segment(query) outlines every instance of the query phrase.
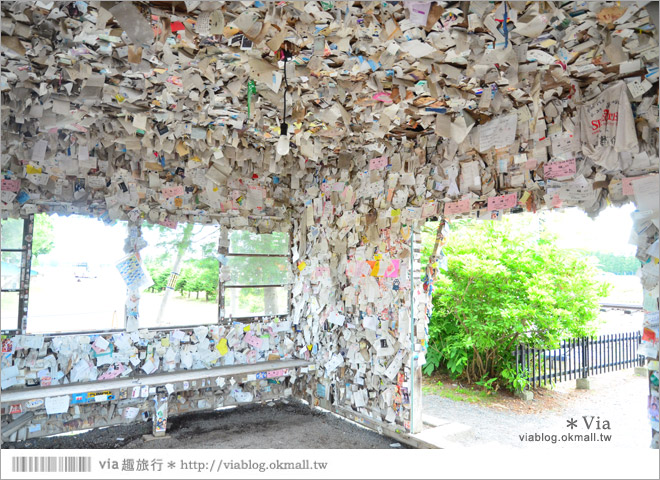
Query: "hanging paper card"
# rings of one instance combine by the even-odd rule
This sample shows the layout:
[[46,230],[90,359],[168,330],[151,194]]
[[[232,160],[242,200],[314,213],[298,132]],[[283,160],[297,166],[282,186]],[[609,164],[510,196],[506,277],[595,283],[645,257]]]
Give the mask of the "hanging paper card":
[[503,209],[512,208],[516,206],[517,202],[517,194],[513,193],[509,194],[495,197],[489,197],[488,202],[488,211],[499,210]]
[[557,178],[564,177],[572,175],[576,173],[576,159],[569,159],[571,160],[559,161],[552,162],[544,164],[544,178]]

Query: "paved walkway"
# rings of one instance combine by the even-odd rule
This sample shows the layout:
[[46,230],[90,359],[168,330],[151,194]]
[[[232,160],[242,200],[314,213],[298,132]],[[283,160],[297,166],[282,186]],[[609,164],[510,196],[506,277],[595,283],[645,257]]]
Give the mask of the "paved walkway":
[[[629,369],[591,377],[592,390],[575,390],[575,380],[557,384],[555,391],[536,396],[534,401],[526,403],[518,399],[503,397],[490,405],[474,404],[452,400],[431,394],[425,394],[423,400],[423,413],[439,418],[448,419],[472,427],[468,434],[464,434],[448,439],[460,446],[470,447],[567,448],[585,447],[592,448],[648,448],[650,444],[651,429],[646,416],[648,382],[646,378],[633,375],[633,370]],[[569,434],[594,434],[595,441],[562,440],[562,436]],[[577,427],[571,429],[566,425],[569,419],[577,419]],[[594,416],[589,429],[586,425],[583,415],[589,420]],[[600,435],[612,435],[609,441]],[[606,429],[605,421],[609,422],[610,429]]]

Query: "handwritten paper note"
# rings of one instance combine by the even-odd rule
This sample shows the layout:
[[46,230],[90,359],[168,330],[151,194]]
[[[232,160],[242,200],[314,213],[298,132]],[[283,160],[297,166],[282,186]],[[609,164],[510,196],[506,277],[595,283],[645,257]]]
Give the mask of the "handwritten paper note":
[[453,215],[462,213],[466,213],[470,212],[471,207],[471,203],[469,199],[465,199],[455,202],[445,203],[444,215]]
[[7,179],[2,179],[1,184],[1,190],[6,191],[14,192],[18,192],[20,189],[20,180],[16,179],[11,180]]
[[410,12],[410,20],[413,24],[421,26],[425,26],[427,22],[429,11],[432,3],[412,3],[408,5]]
[[178,222],[174,221],[169,218],[166,218],[166,219],[159,221],[158,224],[164,226],[168,228],[175,229],[177,226]]
[[486,124],[479,127],[479,133],[480,151],[484,152],[492,148],[502,148],[511,145],[515,139],[517,123],[517,113],[511,114],[495,118]]
[[182,186],[175,186],[171,187],[163,187],[161,191],[162,196],[164,199],[168,199],[173,197],[180,196],[184,195],[185,191],[184,187]]
[[575,159],[570,159],[568,160],[551,162],[544,164],[544,178],[557,178],[564,177],[572,175],[576,173],[576,163]]
[[70,395],[63,395],[65,396],[51,397],[47,397],[45,400],[45,405],[47,415],[65,413],[68,411],[70,400]]
[[343,358],[341,354],[333,354],[333,356],[325,365],[326,373],[332,372],[334,370],[342,363],[343,363]]
[[384,271],[384,276],[390,278],[397,278],[399,275],[400,263],[400,259],[391,259],[386,261],[383,269]]
[[286,369],[277,369],[279,370],[274,370],[266,372],[266,377],[269,378],[275,378],[280,377],[286,375],[287,371]]
[[119,261],[116,266],[129,289],[147,288],[153,284],[151,277],[142,264],[136,254],[130,254]]
[[255,348],[260,349],[264,341],[260,338],[255,336],[252,332],[248,332],[245,336],[245,340],[247,344],[254,347]]
[[503,209],[512,208],[516,206],[517,202],[517,196],[516,192],[511,194],[504,195],[493,197],[489,197],[488,202],[488,211],[499,210]]
[[333,324],[339,326],[343,326],[345,321],[345,316],[340,313],[334,311],[330,313],[328,317],[328,321]]
[[40,164],[44,162],[46,151],[48,144],[47,140],[40,140],[35,143],[32,153],[32,162],[37,163],[35,164]]
[[370,160],[369,165],[369,170],[380,170],[386,167],[388,162],[388,161],[387,157],[383,156],[375,158],[374,158]]
[[378,327],[378,319],[376,316],[372,316],[366,315],[363,320],[363,324],[364,328],[376,331]]
[[576,142],[576,138],[569,132],[564,132],[551,137],[552,148],[552,152],[555,157],[569,158],[574,156],[574,154],[579,148],[578,142]]
[[633,195],[634,193],[634,189],[632,183],[634,181],[645,177],[639,176],[637,177],[624,177],[622,180],[622,190],[624,195]]
[[635,199],[638,210],[651,210],[657,213],[660,203],[660,183],[657,175],[650,175],[634,180],[632,183]]
[[108,347],[110,343],[103,337],[101,336],[97,337],[97,338],[92,345],[92,348],[98,353],[104,352]]

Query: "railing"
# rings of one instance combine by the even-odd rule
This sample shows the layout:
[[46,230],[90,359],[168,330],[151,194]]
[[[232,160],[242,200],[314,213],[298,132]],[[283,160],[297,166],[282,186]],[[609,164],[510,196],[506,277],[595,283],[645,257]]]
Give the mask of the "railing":
[[595,338],[586,337],[561,341],[560,348],[548,350],[535,349],[524,345],[517,345],[515,352],[517,373],[527,378],[531,387],[573,379],[581,378],[627,368],[644,365],[645,357],[637,354],[637,348],[641,340],[641,332],[629,332],[616,334],[602,335]]
[[623,310],[627,313],[631,313],[633,311],[643,311],[643,305],[635,304],[625,304],[615,303],[601,302],[600,305],[601,310],[612,310],[610,309],[619,310]]

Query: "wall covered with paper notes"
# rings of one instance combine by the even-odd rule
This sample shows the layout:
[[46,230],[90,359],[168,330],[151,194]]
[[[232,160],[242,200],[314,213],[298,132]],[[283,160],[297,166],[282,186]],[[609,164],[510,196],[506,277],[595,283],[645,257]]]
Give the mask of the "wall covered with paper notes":
[[[18,334],[3,340],[2,389],[19,389],[39,379],[42,385],[95,380],[272,360],[305,359],[315,365],[292,379],[293,394],[342,407],[387,424],[409,427],[413,370],[424,362],[428,298],[413,281],[412,237],[427,218],[466,216],[482,218],[544,208],[578,207],[595,215],[607,205],[634,201],[640,211],[654,211],[656,220],[640,234],[640,248],[657,242],[658,178],[658,31],[645,8],[623,2],[170,2],[119,2],[106,11],[101,2],[2,2],[2,217],[20,218],[41,212],[88,215],[130,222],[126,254],[137,254],[146,245],[138,227],[145,222],[175,228],[178,223],[219,224],[224,239],[233,228],[258,232],[288,231],[292,239],[292,300],[288,316],[246,325],[228,322],[192,329],[153,331],[141,329],[136,307],[142,287],[139,259],[126,265],[129,294],[125,332],[103,335],[75,335],[46,338]],[[643,284],[657,312],[657,276]],[[657,253],[640,255],[641,262],[657,262]]]

